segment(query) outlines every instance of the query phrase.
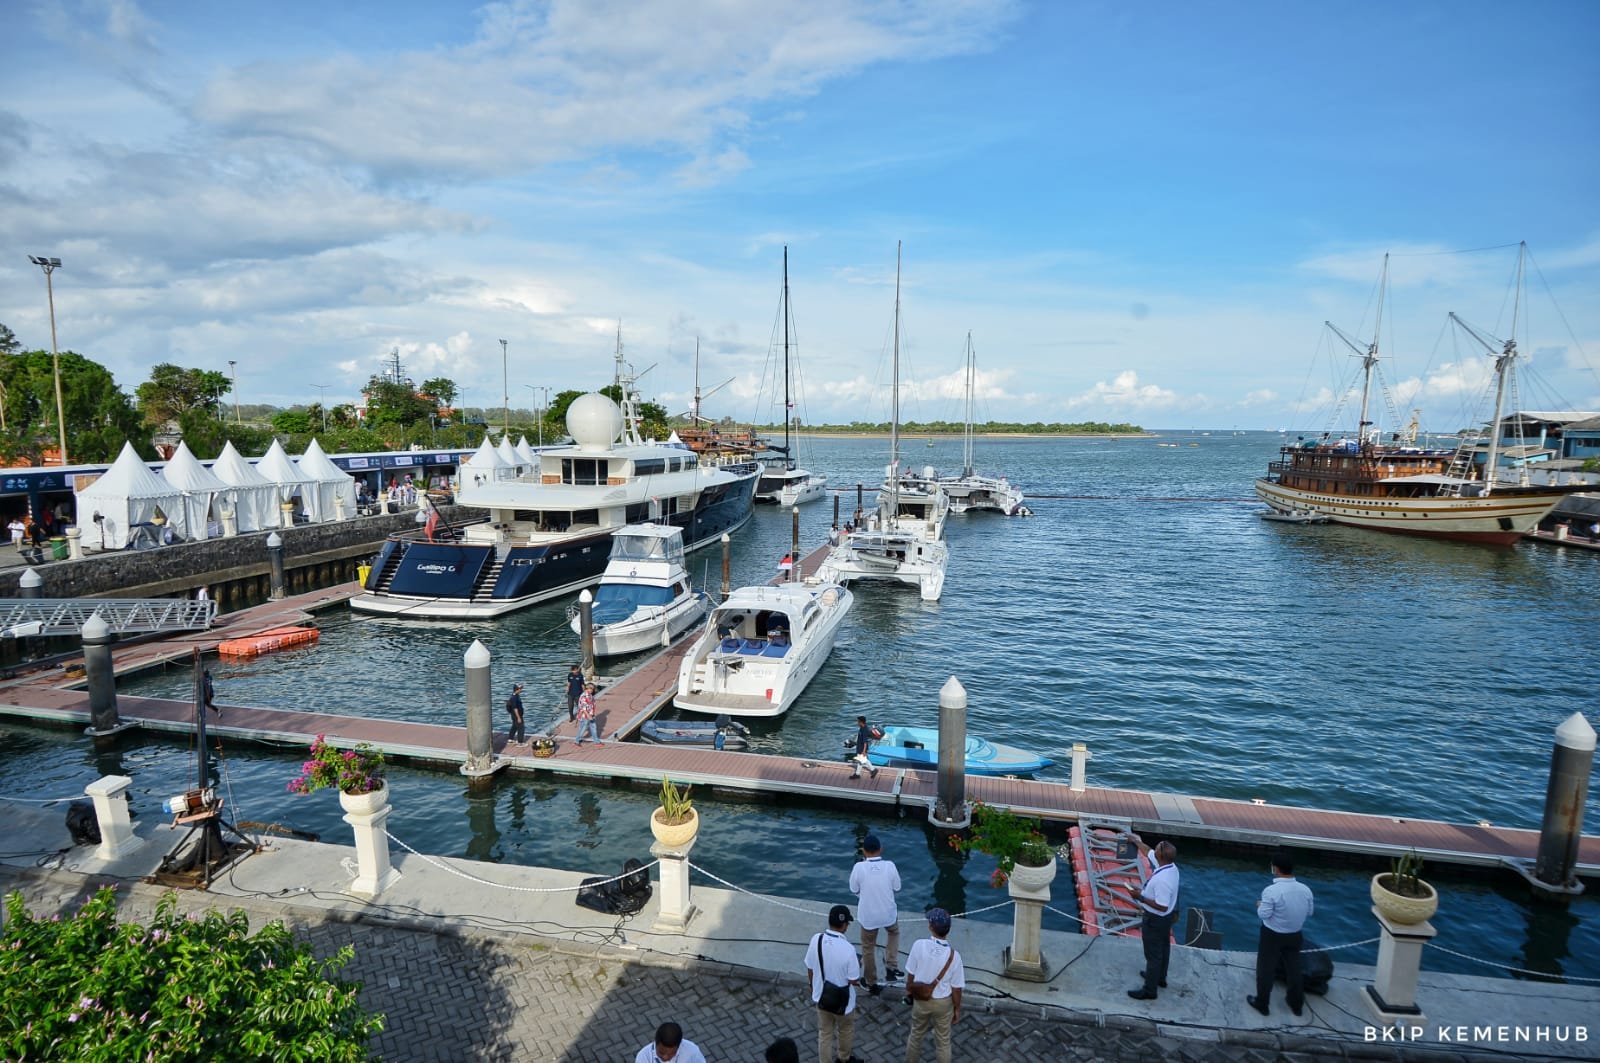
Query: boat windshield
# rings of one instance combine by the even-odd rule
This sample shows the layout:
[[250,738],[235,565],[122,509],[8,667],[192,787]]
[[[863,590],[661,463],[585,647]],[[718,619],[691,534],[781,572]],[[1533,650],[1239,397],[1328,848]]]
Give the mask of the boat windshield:
[[593,620],[597,623],[612,623],[628,618],[639,608],[665,606],[674,600],[674,589],[667,587],[656,587],[627,584],[602,584],[597,588],[593,608]]
[[653,561],[683,564],[684,554],[681,536],[666,537],[618,533],[613,536],[610,561]]

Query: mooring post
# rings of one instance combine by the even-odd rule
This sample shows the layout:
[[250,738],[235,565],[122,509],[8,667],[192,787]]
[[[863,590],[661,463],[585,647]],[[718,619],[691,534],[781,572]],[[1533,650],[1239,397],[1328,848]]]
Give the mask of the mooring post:
[[726,602],[731,593],[731,537],[725,533],[721,536],[722,558],[722,570],[721,601]]
[[68,541],[69,553],[69,560],[79,560],[83,558],[81,542],[81,530],[75,526],[66,529],[65,534]]
[[1085,743],[1077,742],[1072,745],[1071,756],[1071,776],[1070,789],[1075,792],[1083,792],[1086,788],[1086,765],[1091,756]]
[[801,578],[800,533],[800,511],[797,505],[792,507],[791,564],[788,579],[792,582],[799,582]]
[[285,588],[284,543],[275,530],[269,534],[266,541],[270,567],[270,599],[280,600],[286,597]]
[[939,742],[937,796],[935,805],[929,811],[929,820],[933,825],[949,829],[962,829],[970,824],[970,809],[965,801],[964,774],[966,731],[967,694],[964,687],[955,676],[951,676],[939,691]]
[[1574,712],[1556,731],[1533,881],[1535,889],[1569,895],[1581,889],[1575,874],[1589,781],[1596,747],[1596,731],[1581,712]]
[[33,568],[29,566],[19,578],[19,598],[26,599],[42,599],[42,579]]
[[593,633],[593,594],[586,589],[580,593],[578,602],[580,625],[580,636],[582,651],[582,663],[580,669],[586,680],[593,680],[595,672]]
[[133,726],[133,722],[120,722],[111,648],[116,639],[108,625],[96,610],[84,623],[81,629],[85,669],[91,716],[90,726],[84,730],[86,734],[97,739],[108,737]]
[[857,487],[857,502],[855,512],[855,519],[853,523],[859,528],[864,514],[864,487],[862,483],[858,482]]
[[474,641],[464,655],[468,756],[460,771],[471,779],[490,776],[505,764],[492,754],[492,736],[491,654],[479,639]]
[[106,775],[87,785],[84,792],[93,802],[101,840],[94,857],[103,861],[113,860],[141,848],[143,841],[133,832],[126,792],[131,787],[132,779],[126,776]]
[[832,528],[836,530],[840,528],[840,494],[834,492],[832,500],[833,505],[832,520]]

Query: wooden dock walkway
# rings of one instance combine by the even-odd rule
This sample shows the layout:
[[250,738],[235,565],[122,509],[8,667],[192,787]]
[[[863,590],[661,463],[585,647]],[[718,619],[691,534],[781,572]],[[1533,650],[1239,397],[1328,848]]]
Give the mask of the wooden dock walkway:
[[[1488,868],[1536,856],[1537,831],[1150,792],[1092,787],[1077,792],[1062,782],[968,776],[965,782],[967,799],[1006,807],[1062,825],[1085,820],[1121,822],[1153,834],[1269,847],[1279,845],[1388,857],[1414,849],[1428,861]],[[665,776],[726,795],[791,796],[925,812],[935,801],[938,776],[933,772],[888,769],[853,779],[848,761],[732,752],[609,740],[603,745],[574,746],[575,725],[558,719],[556,755],[537,759],[525,745],[507,750],[503,733],[494,734],[494,749],[512,772],[557,774],[602,783],[623,780],[650,786]],[[302,748],[320,733],[342,746],[366,741],[391,756],[450,767],[466,760],[467,728],[226,704],[220,716],[208,716],[207,731],[220,738]],[[195,645],[208,652],[223,639],[305,620],[311,610],[337,604],[356,592],[353,583],[227,615],[222,628],[116,649],[118,673],[187,657]],[[677,663],[693,640],[688,635],[604,690],[596,701],[603,735],[629,736],[671,699],[676,687]],[[0,684],[0,716],[88,725],[89,701],[80,680],[69,684],[56,669]],[[149,731],[182,735],[193,733],[193,707],[188,701],[119,695],[119,715]],[[1586,834],[1579,845],[1579,874],[1600,878],[1600,835]],[[820,563],[825,547],[804,558],[803,567]]]

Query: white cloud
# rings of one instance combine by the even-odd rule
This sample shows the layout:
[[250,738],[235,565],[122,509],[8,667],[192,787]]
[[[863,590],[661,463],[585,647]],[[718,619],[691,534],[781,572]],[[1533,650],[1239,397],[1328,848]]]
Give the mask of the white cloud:
[[1111,382],[1099,381],[1088,391],[1068,399],[1066,403],[1067,408],[1119,411],[1156,411],[1169,410],[1179,406],[1182,401],[1176,392],[1153,384],[1140,384],[1137,370],[1120,371]]
[[1247,408],[1269,406],[1274,406],[1278,404],[1279,400],[1277,393],[1270,389],[1259,389],[1246,394],[1239,404],[1243,407]]

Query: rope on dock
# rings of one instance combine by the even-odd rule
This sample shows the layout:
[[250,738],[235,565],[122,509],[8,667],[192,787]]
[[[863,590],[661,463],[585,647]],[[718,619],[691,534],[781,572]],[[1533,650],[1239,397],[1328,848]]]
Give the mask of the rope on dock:
[[[785,909],[820,918],[827,913],[785,903],[769,896],[756,893],[720,877],[691,862],[689,867],[719,884],[759,900]],[[1011,906],[1015,902],[1008,899],[991,906],[952,914],[952,918],[962,918],[1001,908]],[[896,921],[900,923],[920,922],[920,917],[907,917]]]
[[617,882],[657,866],[660,861],[653,861],[610,878],[588,882],[568,887],[533,887],[517,886],[490,881],[464,872],[417,850],[385,830],[385,835],[393,842],[427,862],[445,871],[478,884],[515,892],[548,893],[578,892],[584,889],[590,889]]
[[1431,942],[1426,942],[1428,947],[1436,949],[1458,958],[1470,960],[1484,965],[1519,974],[1546,979],[1557,980],[1561,982],[1600,983],[1600,978],[1562,974],[1525,969],[1498,963],[1477,957],[1461,953]]
[[34,799],[15,797],[7,795],[0,795],[0,801],[8,801],[18,803],[45,805],[73,801],[86,798],[85,794],[80,793],[72,796],[48,799]]

